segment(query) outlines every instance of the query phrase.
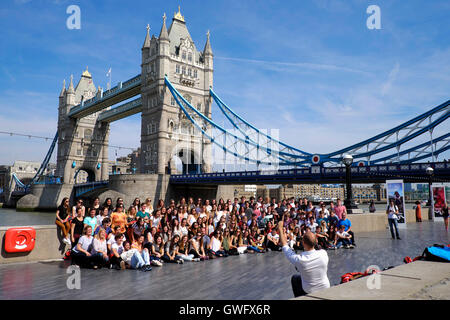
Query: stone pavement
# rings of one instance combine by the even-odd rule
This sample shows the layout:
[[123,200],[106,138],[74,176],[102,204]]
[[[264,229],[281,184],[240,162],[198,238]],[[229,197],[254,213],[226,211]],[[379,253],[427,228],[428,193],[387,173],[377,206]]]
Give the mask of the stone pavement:
[[[289,280],[296,271],[281,252],[269,252],[264,254],[248,254],[195,263],[175,264],[167,264],[160,268],[154,267],[151,272],[106,270],[81,270],[81,290],[69,290],[66,284],[69,274],[66,273],[68,264],[64,262],[47,262],[0,265],[0,299],[178,299],[225,299],[236,300],[241,299],[270,300],[294,298]],[[331,285],[339,284],[341,275],[350,272],[364,271],[368,266],[377,265],[381,269],[386,267],[403,265],[403,258],[407,256],[414,257],[421,254],[426,246],[436,243],[450,243],[449,234],[445,231],[443,222],[408,223],[407,229],[400,230],[401,240],[392,240],[388,230],[368,233],[359,233],[355,230],[357,247],[353,249],[341,249],[334,251],[328,251],[329,260],[328,275]],[[419,297],[436,296],[446,285],[433,283],[431,287],[411,292]],[[394,281],[401,281],[401,278],[389,277]]]
[[409,264],[402,265],[382,272],[376,275],[361,278],[327,289],[318,291],[303,297],[295,298],[295,300],[403,300],[450,300],[450,263],[425,261],[416,261]]

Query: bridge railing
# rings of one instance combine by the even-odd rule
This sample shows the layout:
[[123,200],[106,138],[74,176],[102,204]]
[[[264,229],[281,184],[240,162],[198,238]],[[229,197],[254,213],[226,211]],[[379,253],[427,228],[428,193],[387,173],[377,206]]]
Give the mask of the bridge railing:
[[92,98],[85,101],[73,107],[69,112],[69,116],[72,116],[81,111],[103,101],[114,96],[119,93],[127,90],[136,86],[140,84],[141,78],[140,74],[124,82],[119,82],[119,84],[112,88],[102,93],[102,95],[98,96],[97,95]]
[[[223,172],[192,174],[183,174],[171,175],[170,179],[175,182],[185,180],[196,180],[220,178],[226,178],[230,179],[235,178],[244,178],[264,176],[303,176],[323,175],[331,177],[336,176],[341,176],[345,174],[346,168],[344,167],[310,167],[312,168],[298,169],[268,170],[237,172]],[[356,166],[351,168],[352,174],[363,174],[367,175],[374,174],[385,174],[394,172],[399,173],[403,172],[406,174],[410,173],[419,174],[425,174],[425,170],[430,166],[434,168],[437,173],[441,170],[450,169],[450,162],[442,162],[438,163],[425,163],[403,164],[390,164],[382,165],[362,166],[360,167]]]
[[90,191],[100,188],[107,187],[109,183],[109,180],[101,180],[103,181],[88,182],[74,185],[75,197],[78,197]]

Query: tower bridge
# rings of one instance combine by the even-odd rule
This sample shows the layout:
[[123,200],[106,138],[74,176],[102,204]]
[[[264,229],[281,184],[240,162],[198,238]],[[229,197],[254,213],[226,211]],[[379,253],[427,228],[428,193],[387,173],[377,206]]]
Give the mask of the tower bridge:
[[[289,145],[249,123],[223,101],[213,87],[214,58],[208,30],[202,51],[198,49],[190,34],[184,17],[178,9],[167,29],[165,13],[158,36],[150,35],[149,25],[141,51],[141,72],[106,91],[94,85],[93,77],[86,67],[75,87],[72,75],[68,87],[64,84],[59,96],[57,135],[42,165],[46,167],[53,151],[57,145],[57,164],[56,175],[60,177],[60,183],[36,184],[37,179],[25,186],[31,192],[18,201],[18,207],[55,207],[64,196],[79,196],[102,192],[103,196],[117,195],[126,198],[142,197],[165,198],[181,193],[188,186],[230,196],[230,184],[277,183],[316,183],[320,181],[341,182],[343,175],[341,160],[345,154],[351,154],[355,160],[355,178],[361,182],[372,182],[394,177],[414,181],[427,178],[423,165],[436,167],[436,178],[449,182],[449,163],[437,161],[439,156],[450,149],[450,134],[447,120],[450,116],[450,100],[445,102],[402,124],[361,142],[329,153],[311,153]],[[107,166],[110,123],[137,113],[141,114],[140,172],[130,175],[109,175]],[[231,157],[249,165],[254,169],[244,172],[229,172],[226,165]],[[213,120],[211,110],[214,102],[232,129],[227,129]],[[80,169],[88,172],[88,183],[82,186],[75,186],[75,178]],[[213,172],[213,165],[223,159],[224,173]],[[437,127],[444,128],[444,135],[433,136]],[[182,172],[176,172],[177,157],[182,164]]]

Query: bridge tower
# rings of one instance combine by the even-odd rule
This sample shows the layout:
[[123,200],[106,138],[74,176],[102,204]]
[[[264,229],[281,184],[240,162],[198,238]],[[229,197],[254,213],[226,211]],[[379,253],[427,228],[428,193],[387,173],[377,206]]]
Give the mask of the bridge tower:
[[167,76],[176,89],[195,107],[207,117],[211,119],[211,107],[212,99],[209,93],[209,89],[213,84],[213,56],[208,33],[206,43],[203,51],[198,51],[188,31],[184,17],[178,7],[178,12],[174,14],[170,28],[166,28],[166,15],[163,16],[163,23],[158,37],[150,36],[148,25],[147,32],[142,49],[141,80],[142,78],[141,93],[143,104],[141,127],[141,173],[151,173],[164,174],[176,172],[175,158],[179,158],[183,165],[183,172],[193,172],[198,173],[211,171],[211,144],[203,138],[201,132],[193,126],[177,105],[169,90],[164,84],[164,77]]
[[58,137],[57,168],[56,175],[64,177],[61,182],[71,184],[82,181],[80,172],[87,172],[86,181],[93,181],[108,180],[108,154],[109,124],[105,123],[97,123],[98,112],[79,119],[73,119],[68,117],[68,113],[72,107],[100,94],[101,88],[97,90],[93,82],[92,77],[87,68],[85,69],[75,89],[73,83],[73,77],[71,76],[69,87],[65,89],[65,80],[59,97],[58,120]]

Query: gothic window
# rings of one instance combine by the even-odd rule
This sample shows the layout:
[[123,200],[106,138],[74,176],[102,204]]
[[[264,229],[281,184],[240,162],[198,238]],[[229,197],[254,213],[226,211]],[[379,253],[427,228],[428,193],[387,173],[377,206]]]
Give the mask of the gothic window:
[[175,100],[173,96],[171,98],[171,105],[174,106],[175,106]]
[[182,60],[186,60],[186,51],[182,51]]
[[87,139],[91,139],[92,137],[92,133],[93,133],[91,129],[85,129],[84,132],[84,138]]
[[182,74],[185,75],[186,75],[186,67],[184,66],[182,66]]
[[192,71],[190,67],[188,70],[188,73],[189,77],[192,77]]
[[201,105],[202,107],[201,103],[198,103],[197,106],[197,110],[201,112],[202,110],[201,109]]
[[179,74],[180,72],[180,65],[177,64],[176,67],[176,73]]
[[154,72],[155,70],[155,64],[153,61],[151,64],[151,72]]
[[78,156],[82,156],[82,149],[77,149],[77,154]]
[[156,50],[154,46],[152,49],[151,55],[155,55],[156,54]]
[[188,61],[191,62],[192,62],[192,54],[190,51],[188,54]]
[[147,124],[147,134],[151,134],[152,132],[152,125],[151,124]]
[[194,78],[197,78],[198,74],[197,70],[195,68],[194,70]]

